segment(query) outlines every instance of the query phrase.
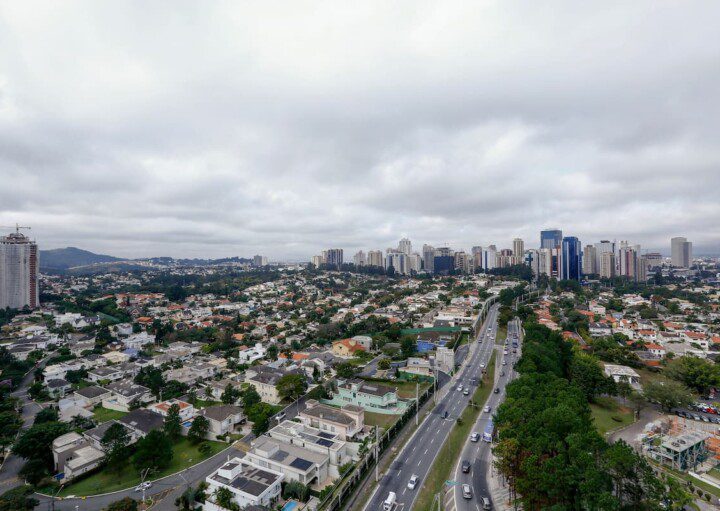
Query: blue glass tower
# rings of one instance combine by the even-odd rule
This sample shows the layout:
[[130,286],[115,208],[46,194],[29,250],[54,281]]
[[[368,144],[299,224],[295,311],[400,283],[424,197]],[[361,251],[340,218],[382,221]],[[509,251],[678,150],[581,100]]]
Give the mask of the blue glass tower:
[[581,243],[577,237],[569,236],[562,239],[561,261],[560,268],[560,280],[580,280],[582,273],[582,260]]
[[541,231],[541,239],[540,248],[554,249],[560,246],[562,241],[562,230],[556,229],[550,229]]

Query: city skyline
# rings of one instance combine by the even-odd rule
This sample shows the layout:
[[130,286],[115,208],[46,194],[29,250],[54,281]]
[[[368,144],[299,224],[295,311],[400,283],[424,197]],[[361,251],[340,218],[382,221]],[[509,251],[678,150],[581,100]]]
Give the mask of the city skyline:
[[282,17],[272,5],[207,4],[203,9],[176,9],[118,4],[82,3],[72,7],[49,3],[8,2],[0,16],[3,27],[0,67],[0,183],[0,225],[33,225],[32,235],[46,248],[72,246],[123,257],[219,257],[262,253],[275,260],[305,260],[321,247],[382,247],[402,236],[465,248],[490,242],[509,247],[514,236],[533,241],[538,227],[557,226],[583,240],[630,239],[650,249],[665,249],[669,237],[683,236],[694,241],[693,253],[720,252],[720,206],[715,195],[720,186],[720,158],[715,150],[720,91],[715,65],[720,47],[713,21],[720,16],[720,6],[692,2],[664,5],[643,1],[609,8],[605,2],[570,10],[566,4],[459,4],[440,6],[410,2],[387,9],[385,4],[332,5],[310,10],[307,4],[284,5]]

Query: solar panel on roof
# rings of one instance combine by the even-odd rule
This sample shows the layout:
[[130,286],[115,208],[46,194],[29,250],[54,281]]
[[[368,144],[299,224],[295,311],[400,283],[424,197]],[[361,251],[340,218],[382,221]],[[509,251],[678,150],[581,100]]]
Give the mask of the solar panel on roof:
[[325,447],[331,447],[333,444],[333,442],[329,440],[324,439],[320,438],[322,439],[318,439],[317,444],[318,444]]
[[320,431],[317,435],[323,438],[334,438],[334,435],[324,432]]
[[291,462],[290,466],[297,468],[304,471],[311,467],[313,463],[307,460],[301,458],[297,458]]

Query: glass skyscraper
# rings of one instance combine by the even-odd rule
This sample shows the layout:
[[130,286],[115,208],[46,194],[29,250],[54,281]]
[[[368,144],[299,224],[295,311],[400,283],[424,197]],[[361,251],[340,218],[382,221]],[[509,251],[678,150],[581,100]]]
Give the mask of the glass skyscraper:
[[545,248],[552,249],[556,248],[560,246],[562,241],[562,230],[556,229],[550,229],[541,231],[541,239],[540,248]]
[[560,280],[580,280],[582,273],[582,257],[581,244],[578,238],[573,236],[562,238],[562,243],[560,271]]

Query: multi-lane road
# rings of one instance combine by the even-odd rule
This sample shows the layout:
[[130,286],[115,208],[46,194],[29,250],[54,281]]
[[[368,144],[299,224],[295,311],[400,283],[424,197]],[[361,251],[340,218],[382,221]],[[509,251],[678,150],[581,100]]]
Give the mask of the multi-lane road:
[[[365,506],[366,511],[383,510],[383,502],[391,491],[397,495],[396,509],[411,510],[436,457],[460,415],[468,404],[469,398],[456,388],[461,384],[465,387],[470,386],[468,393],[472,394],[476,390],[472,380],[479,381],[483,367],[487,366],[495,345],[488,335],[496,330],[498,306],[494,305],[490,311],[476,339],[469,345],[469,353],[463,366],[439,394],[439,403],[426,418],[400,452],[386,473],[383,474],[374,493]],[[415,489],[408,489],[408,482],[413,475],[420,477]]]
[[[498,389],[498,393],[491,393],[487,401],[482,406],[490,406],[489,412],[483,410],[479,416],[472,431],[477,432],[480,438],[475,442],[468,438],[454,472],[454,502],[456,511],[475,511],[483,508],[483,498],[488,499],[488,503],[494,508],[487,476],[491,455],[491,443],[484,441],[482,437],[486,427],[492,421],[495,410],[502,402],[505,396],[505,386],[517,376],[513,367],[515,361],[519,358],[522,338],[522,329],[519,320],[513,320],[508,323],[507,332],[507,346],[498,350],[494,388]],[[472,490],[472,498],[463,497],[463,484],[469,484]],[[518,339],[517,353],[513,353],[512,340],[516,334]],[[469,462],[471,467],[469,472],[463,472],[462,468],[463,462]]]

